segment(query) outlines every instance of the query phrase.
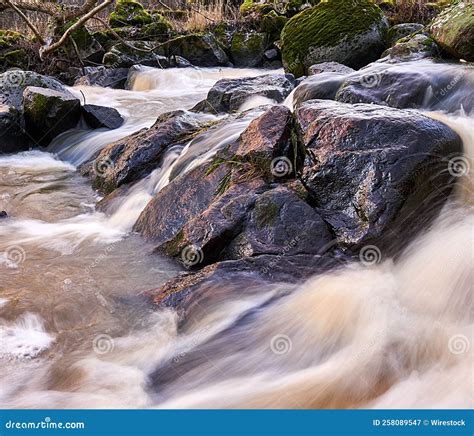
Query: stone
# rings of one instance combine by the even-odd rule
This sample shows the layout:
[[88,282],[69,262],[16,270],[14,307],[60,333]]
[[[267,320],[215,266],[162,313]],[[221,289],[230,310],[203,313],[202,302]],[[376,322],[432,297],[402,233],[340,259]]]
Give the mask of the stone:
[[103,127],[109,129],[117,129],[122,125],[124,121],[122,117],[118,111],[113,108],[89,104],[82,105],[82,114],[85,120],[90,127],[94,128],[99,128]]
[[29,86],[23,91],[23,103],[25,123],[25,129],[29,136],[40,146],[46,146],[58,135],[76,126],[80,118],[80,101],[70,93],[66,91],[60,91],[44,88]]

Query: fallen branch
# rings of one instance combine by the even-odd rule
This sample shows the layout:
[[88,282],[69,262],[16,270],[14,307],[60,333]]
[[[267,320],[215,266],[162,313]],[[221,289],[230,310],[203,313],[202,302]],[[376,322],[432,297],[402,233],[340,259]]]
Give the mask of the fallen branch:
[[64,45],[68,38],[74,31],[78,29],[82,26],[91,18],[99,12],[104,9],[116,0],[105,0],[104,2],[98,5],[80,18],[79,20],[67,29],[58,41],[50,45],[40,48],[40,59],[43,59],[48,54]]

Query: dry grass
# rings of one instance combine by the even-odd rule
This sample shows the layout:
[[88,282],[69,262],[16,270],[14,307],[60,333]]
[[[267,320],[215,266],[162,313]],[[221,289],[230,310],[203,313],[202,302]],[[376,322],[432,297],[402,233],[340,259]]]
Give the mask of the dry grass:
[[438,13],[440,8],[444,7],[453,2],[450,0],[442,0],[438,1],[428,0],[394,0],[392,6],[384,6],[384,2],[378,0],[378,2],[385,11],[385,13],[391,23],[391,24],[410,23],[415,23],[428,24]]

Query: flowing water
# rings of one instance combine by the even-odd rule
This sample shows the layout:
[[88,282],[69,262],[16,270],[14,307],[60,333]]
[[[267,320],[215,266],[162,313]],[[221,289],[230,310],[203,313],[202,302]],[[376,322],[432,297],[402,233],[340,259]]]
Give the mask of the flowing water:
[[[59,136],[46,152],[35,151],[0,157],[0,210],[7,210],[11,218],[0,221],[0,407],[240,407],[472,407],[473,398],[473,348],[472,275],[474,230],[472,160],[474,153],[472,118],[453,106],[448,92],[445,111],[428,113],[453,127],[464,139],[465,157],[454,168],[460,175],[456,191],[435,224],[413,242],[396,262],[387,258],[374,265],[354,264],[313,278],[303,284],[270,286],[228,301],[203,307],[201,315],[179,330],[177,315],[171,310],[154,311],[139,294],[180,273],[180,268],[170,260],[151,254],[151,247],[130,231],[136,219],[151,198],[171,180],[212,157],[215,152],[236,138],[262,109],[251,110],[244,116],[168,150],[158,168],[114,201],[105,215],[94,208],[100,198],[75,169],[107,144],[153,124],[160,112],[193,107],[217,79],[266,73],[255,70],[210,69],[160,70],[141,68],[130,77],[128,91],[86,87],[71,90],[86,101],[118,108],[127,122],[114,131],[77,129]],[[244,110],[269,102],[258,98],[244,104]],[[472,77],[467,77],[465,93],[472,92]]]

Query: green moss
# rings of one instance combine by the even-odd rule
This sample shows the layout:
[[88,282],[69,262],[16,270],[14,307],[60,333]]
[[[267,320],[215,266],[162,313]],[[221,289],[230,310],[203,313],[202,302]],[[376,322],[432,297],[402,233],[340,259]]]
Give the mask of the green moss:
[[262,15],[271,12],[274,8],[274,4],[268,3],[257,3],[252,0],[245,0],[240,7],[240,11],[242,15]]
[[154,20],[152,23],[145,25],[140,28],[140,36],[147,38],[153,38],[168,35],[172,28],[171,24],[162,16],[154,15]]
[[266,227],[270,227],[274,224],[276,219],[279,215],[280,207],[276,204],[269,200],[265,199],[265,201],[261,201],[256,207],[254,211],[256,227],[260,229]]
[[270,35],[271,35],[272,39],[279,39],[281,32],[288,20],[289,19],[285,16],[278,15],[275,11],[271,11],[271,12],[263,16],[260,27],[262,31]]
[[233,35],[231,46],[231,52],[233,60],[236,66],[250,66],[248,67],[256,66],[261,63],[264,52],[268,44],[267,35],[263,33],[246,33],[238,32]]
[[329,0],[296,15],[288,21],[282,32],[282,53],[288,70],[298,76],[305,75],[304,59],[311,47],[330,47],[338,45],[342,40],[368,31],[372,25],[381,21],[383,17],[382,10],[367,0]]
[[109,17],[109,24],[113,27],[136,26],[142,26],[147,24],[151,24],[153,20],[151,15],[147,12],[141,4],[135,1],[129,0],[119,0],[116,5],[115,11],[111,13]]
[[10,68],[14,67],[19,68],[25,68],[28,64],[28,57],[24,49],[18,49],[16,50],[8,51],[0,56],[0,65],[4,68]]
[[29,115],[33,120],[38,121],[42,120],[45,116],[48,111],[48,107],[49,105],[47,97],[39,93],[34,95],[34,96],[29,107]]

